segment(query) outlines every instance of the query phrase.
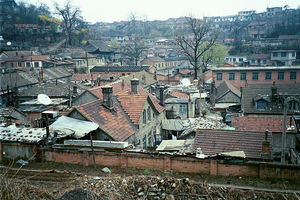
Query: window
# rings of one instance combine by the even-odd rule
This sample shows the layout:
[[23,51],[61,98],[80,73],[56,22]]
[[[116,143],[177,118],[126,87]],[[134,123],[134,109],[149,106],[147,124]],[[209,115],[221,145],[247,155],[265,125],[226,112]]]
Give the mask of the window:
[[293,100],[289,102],[289,110],[292,111],[299,111],[299,109],[298,102]]
[[18,67],[21,67],[21,62],[18,62]]
[[145,125],[146,121],[146,110],[143,110],[143,122]]
[[229,75],[229,80],[235,80],[235,73],[234,72],[230,72]]
[[246,72],[241,72],[240,76],[240,80],[246,80]]
[[243,58],[239,58],[239,62],[243,62]]
[[281,52],[281,57],[286,57],[286,52]]
[[296,72],[290,72],[290,80],[296,80]]
[[148,146],[153,146],[152,141],[152,135],[151,130],[148,134]]
[[263,60],[263,63],[264,65],[267,64],[267,60]]
[[233,58],[233,62],[236,62],[236,58]]
[[26,67],[30,67],[30,62],[26,62]]
[[252,72],[252,80],[258,80],[258,72]]
[[265,80],[271,80],[272,76],[271,72],[265,72]]
[[217,73],[217,80],[222,80],[222,73]]
[[251,62],[251,64],[255,64],[255,59],[252,59]]
[[265,100],[261,99],[259,100],[257,100],[256,103],[256,109],[261,110],[265,110],[267,107],[267,102]]
[[230,61],[229,60],[229,58],[226,58],[226,62]]
[[179,107],[179,113],[182,115],[186,114],[186,105],[184,104],[180,104]]
[[4,63],[1,63],[1,67],[4,68],[6,68],[6,63],[2,62]]
[[284,80],[284,72],[278,72],[278,80]]
[[294,52],[292,52],[292,57],[295,57],[296,53]]
[[148,121],[151,121],[151,110],[150,105],[147,109],[147,115]]
[[276,52],[274,52],[273,55],[273,57],[278,57],[278,53]]
[[39,67],[39,63],[38,62],[34,62],[34,67]]
[[11,62],[10,65],[11,69],[12,68],[14,67],[14,63]]

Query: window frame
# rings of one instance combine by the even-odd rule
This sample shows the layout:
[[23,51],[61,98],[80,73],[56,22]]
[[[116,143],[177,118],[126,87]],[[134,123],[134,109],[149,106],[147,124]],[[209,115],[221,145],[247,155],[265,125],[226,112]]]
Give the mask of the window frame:
[[[265,72],[265,80],[272,80],[272,72]],[[271,75],[269,76],[266,75]]]
[[235,72],[229,72],[229,80],[235,80]]
[[247,72],[241,72],[240,75],[240,80],[244,81],[247,80]]
[[[252,80],[259,80],[259,72],[252,72]],[[255,75],[255,76],[254,77],[254,75]],[[255,77],[257,78],[254,78]]]
[[186,104],[179,104],[179,113],[180,115],[184,115],[187,114],[187,108]]
[[284,80],[284,72],[278,72],[278,80]]
[[297,78],[297,72],[295,71],[291,71],[290,74],[290,80],[296,80]]
[[223,74],[224,73],[220,72],[216,74],[216,78],[218,81],[223,80]]
[[256,109],[259,110],[266,110],[267,108],[267,101],[263,100],[264,99],[260,99],[256,101]]

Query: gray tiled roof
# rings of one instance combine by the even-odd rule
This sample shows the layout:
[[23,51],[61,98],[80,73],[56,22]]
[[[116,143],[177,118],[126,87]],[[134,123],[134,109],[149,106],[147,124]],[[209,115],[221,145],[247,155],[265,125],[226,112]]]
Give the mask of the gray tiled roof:
[[[272,85],[248,85],[250,86],[244,88],[242,94],[242,104],[243,110],[245,114],[277,114],[282,115],[283,113],[283,107],[282,100],[279,100],[274,102],[270,100],[271,96],[271,89]],[[299,100],[300,100],[300,86],[299,84],[296,84],[292,85],[276,85],[278,95],[294,96]],[[267,104],[267,108],[264,110],[257,110],[255,104],[255,100],[261,99],[260,98],[264,99],[268,102]]]
[[58,84],[52,83],[46,83],[41,86],[37,85],[34,86],[23,90],[19,92],[18,96],[21,97],[37,97],[39,93],[40,94],[45,94],[49,96],[50,97],[68,97],[70,93],[73,95],[73,86],[76,86],[78,90],[78,93],[82,92],[84,89],[74,83],[56,83]]
[[90,71],[91,72],[136,72],[145,70],[146,72],[149,68],[149,66],[97,66],[93,67]]
[[[262,143],[265,137],[264,133],[259,132],[241,131],[237,131],[215,130],[198,130],[195,136],[194,149],[195,152],[199,148],[201,148],[202,152],[206,155],[210,156],[222,153],[236,151],[244,151],[247,158],[252,158],[257,159],[262,158],[261,155]],[[268,136],[268,141],[272,141],[272,135],[271,132]],[[272,149],[272,144],[270,144],[270,145]]]
[[218,99],[224,95],[228,92],[230,91],[232,92],[239,97],[241,97],[241,92],[236,88],[228,82],[227,81],[223,81],[217,88],[216,97],[216,99]]

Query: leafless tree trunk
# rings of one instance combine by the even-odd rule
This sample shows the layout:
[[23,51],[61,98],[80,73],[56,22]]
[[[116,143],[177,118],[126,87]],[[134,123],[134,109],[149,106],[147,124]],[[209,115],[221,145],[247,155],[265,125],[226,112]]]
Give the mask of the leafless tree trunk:
[[[203,22],[198,19],[192,17],[188,17],[186,18],[187,22],[187,27],[189,35],[187,36],[177,36],[176,39],[176,43],[180,49],[183,55],[185,55],[195,70],[194,79],[198,79],[198,70],[200,67],[200,81],[204,82],[203,81],[202,73],[203,71],[203,66],[199,64],[201,63],[200,60],[201,56],[215,44],[217,38],[217,34],[213,33],[210,24],[206,23]],[[200,48],[201,45],[201,50]]]
[[58,15],[59,14],[63,19],[63,28],[65,32],[66,38],[66,44],[72,45],[72,34],[76,27],[76,24],[81,17],[80,14],[80,9],[72,6],[71,4],[71,0],[68,0],[66,4],[62,7],[59,7],[57,3],[55,6]]
[[127,44],[123,46],[123,51],[122,53],[124,57],[129,59],[130,60],[134,62],[132,63],[136,66],[138,65],[138,61],[140,60],[143,55],[144,51],[145,51],[146,47],[142,41],[139,36],[133,35],[130,39],[128,43]]

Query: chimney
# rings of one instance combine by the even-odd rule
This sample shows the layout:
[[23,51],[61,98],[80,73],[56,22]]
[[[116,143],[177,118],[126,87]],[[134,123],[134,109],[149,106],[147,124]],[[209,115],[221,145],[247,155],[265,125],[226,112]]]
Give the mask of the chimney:
[[77,92],[77,86],[73,86],[73,95],[77,95],[78,90]]
[[43,71],[41,70],[39,70],[39,79],[38,77],[39,86],[43,85],[42,84],[43,78]]
[[262,143],[262,155],[265,156],[269,157],[270,155],[270,142],[268,140],[268,135],[269,131],[270,130],[266,129],[265,134],[265,139]]
[[160,86],[159,89],[160,99],[159,97],[160,103],[163,107],[164,105],[164,91],[165,87],[164,86]]
[[100,87],[102,88],[103,100],[103,105],[108,108],[111,109],[113,108],[112,95],[113,90],[112,86],[102,86],[104,87]]
[[139,79],[135,78],[131,79],[131,93],[134,94],[138,94],[139,93],[138,89],[139,83]]

